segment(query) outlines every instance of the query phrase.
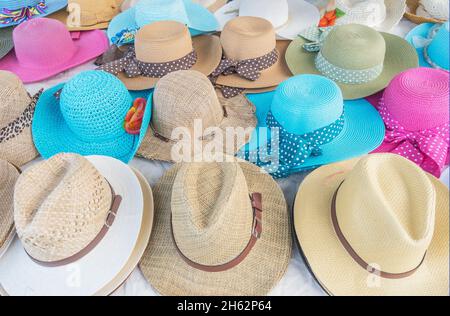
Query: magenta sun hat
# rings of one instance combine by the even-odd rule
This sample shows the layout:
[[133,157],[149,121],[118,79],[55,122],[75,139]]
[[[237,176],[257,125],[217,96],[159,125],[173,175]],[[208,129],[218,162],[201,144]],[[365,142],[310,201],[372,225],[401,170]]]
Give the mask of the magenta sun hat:
[[0,60],[0,70],[6,70],[14,73],[19,76],[24,83],[37,82],[51,77],[64,71],[82,64],[101,55],[107,50],[109,45],[107,37],[104,32],[97,30],[82,32],[76,32],[70,33],[64,24],[54,19],[40,18],[36,18],[20,24],[13,32],[14,50]]
[[368,99],[378,110],[386,125],[386,134],[383,144],[373,152],[389,152],[401,155],[414,162],[426,171],[439,178],[442,171],[449,162],[449,75],[448,71],[422,67],[408,70],[397,75],[390,83],[384,92],[373,96]]

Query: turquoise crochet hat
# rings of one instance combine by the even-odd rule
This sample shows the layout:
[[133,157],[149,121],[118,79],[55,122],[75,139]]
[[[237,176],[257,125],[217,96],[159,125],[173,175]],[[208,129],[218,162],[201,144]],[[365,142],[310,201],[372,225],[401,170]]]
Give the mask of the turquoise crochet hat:
[[298,75],[287,80],[280,84],[276,91],[249,95],[247,96],[257,107],[258,126],[251,138],[251,142],[244,147],[238,155],[260,166],[276,178],[286,177],[293,173],[317,167],[322,165],[357,157],[370,152],[379,146],[384,139],[385,129],[383,121],[377,111],[364,99],[349,101],[344,101],[341,90],[331,79],[318,75]]
[[131,94],[125,87],[121,81],[111,74],[101,71],[92,71],[80,72],[67,83],[57,85],[43,92],[36,106],[32,128],[33,139],[38,152],[46,159],[60,152],[69,152],[84,155],[101,155],[113,157],[127,163],[133,158],[146,133],[151,117],[151,102],[147,104],[144,114],[139,134],[130,134],[125,131],[124,124],[126,116],[133,104],[133,100],[139,97],[150,99],[152,94],[142,92]]

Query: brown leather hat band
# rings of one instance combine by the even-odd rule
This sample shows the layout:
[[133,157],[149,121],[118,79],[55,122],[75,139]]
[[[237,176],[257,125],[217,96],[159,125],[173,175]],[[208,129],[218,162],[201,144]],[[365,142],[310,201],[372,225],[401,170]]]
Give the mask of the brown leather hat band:
[[378,270],[367,263],[360,257],[352,247],[345,237],[343,233],[340,228],[337,217],[336,206],[336,201],[339,190],[343,183],[342,182],[334,194],[331,205],[331,215],[333,226],[338,238],[345,249],[348,253],[354,260],[358,264],[369,273],[377,275],[383,278],[390,279],[400,279],[408,277],[414,274],[421,266],[425,259],[426,252],[420,264],[415,268],[409,271],[402,273],[390,273]]
[[196,263],[191,260],[184,255],[178,247],[173,234],[173,226],[172,229],[172,236],[175,247],[178,253],[183,260],[190,266],[196,269],[207,272],[221,272],[226,271],[233,268],[241,263],[249,254],[259,238],[261,237],[262,231],[262,197],[261,193],[253,193],[250,197],[254,214],[251,237],[249,242],[242,252],[235,258],[227,263],[221,265],[213,266],[209,266]]

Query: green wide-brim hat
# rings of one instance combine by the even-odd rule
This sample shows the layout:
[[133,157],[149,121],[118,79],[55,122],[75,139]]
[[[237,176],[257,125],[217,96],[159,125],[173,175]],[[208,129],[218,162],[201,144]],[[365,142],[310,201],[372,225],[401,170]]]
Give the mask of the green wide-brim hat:
[[0,59],[7,55],[13,48],[14,46],[12,35],[13,30],[12,26],[8,28],[0,29]]

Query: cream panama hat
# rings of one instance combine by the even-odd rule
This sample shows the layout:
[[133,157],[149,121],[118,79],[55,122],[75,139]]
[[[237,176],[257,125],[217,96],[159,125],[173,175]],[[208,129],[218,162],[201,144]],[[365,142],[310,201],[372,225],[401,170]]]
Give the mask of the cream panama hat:
[[154,188],[154,193],[156,212],[154,229],[148,246],[140,265],[141,270],[148,281],[161,295],[266,295],[278,282],[284,274],[290,261],[292,245],[289,218],[283,193],[273,179],[268,175],[262,173],[258,167],[245,162],[234,161],[234,157],[225,157],[225,161],[220,163],[209,163],[201,162],[177,164],[165,174]]
[[309,175],[300,186],[294,206],[294,225],[299,244],[309,267],[320,284],[330,295],[448,295],[449,273],[449,189],[437,179],[422,170],[412,162],[398,155],[390,154],[372,154],[362,158],[325,166],[318,169]]

